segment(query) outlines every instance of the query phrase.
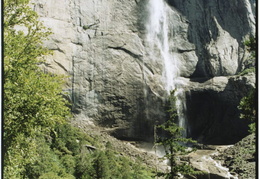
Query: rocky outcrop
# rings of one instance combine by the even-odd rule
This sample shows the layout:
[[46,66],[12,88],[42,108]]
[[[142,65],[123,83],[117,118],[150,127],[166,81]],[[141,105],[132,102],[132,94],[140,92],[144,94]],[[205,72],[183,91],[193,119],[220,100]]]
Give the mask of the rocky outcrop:
[[256,164],[256,152],[256,139],[254,134],[251,134],[244,138],[233,146],[223,151],[218,155],[214,157],[214,159],[219,160],[221,160],[224,166],[229,168],[230,171],[237,174],[239,179],[241,178],[242,179],[253,178],[257,177],[256,173],[257,169]]
[[208,146],[211,150],[198,150],[187,155],[181,158],[182,161],[188,161],[191,166],[198,170],[206,172],[196,177],[198,178],[209,179],[213,178],[220,179],[239,179],[256,178],[256,150],[255,135],[251,134],[244,138],[240,141],[234,145]]
[[[156,121],[162,122],[166,117],[164,107],[167,94],[165,87],[165,64],[157,45],[153,47],[147,39],[147,25],[150,14],[148,4],[149,0],[68,0],[61,2],[50,0],[33,0],[33,8],[40,14],[40,20],[54,32],[44,44],[53,51],[53,55],[48,57],[45,68],[51,72],[69,75],[69,79],[66,86],[76,119],[84,123],[107,126],[113,128],[112,134],[120,138],[127,138],[145,140],[153,140],[153,126]],[[243,63],[248,55],[244,49],[243,40],[255,33],[254,6],[255,1],[230,0],[226,2],[198,0],[168,0],[168,5],[164,9],[167,13],[167,22],[169,49],[169,53],[176,62],[179,76],[192,79],[182,79],[190,82],[186,88],[190,88],[187,98],[187,112],[188,120],[191,124],[190,134],[199,137],[204,134],[215,136],[219,134],[220,121],[224,121],[228,116],[235,107],[239,99],[243,96],[245,91],[240,91],[240,80],[232,80],[228,77],[212,78],[216,82],[211,84],[195,82],[194,78],[234,75],[243,70]],[[207,111],[209,102],[213,98],[215,102],[221,95],[222,100],[230,94],[237,100],[230,101],[225,100],[225,107],[221,100],[211,104],[214,116],[204,115],[203,111]],[[211,126],[216,124],[216,127],[202,133],[196,132],[203,127]],[[237,114],[232,114],[232,122],[237,118]],[[198,112],[194,122],[190,119]],[[208,136],[206,140],[210,140],[215,137]],[[243,82],[244,88],[249,88]],[[204,100],[204,106],[202,101],[201,94]],[[207,94],[210,90],[212,95]],[[227,112],[226,107],[231,109]],[[227,122],[222,125],[231,124]]]
[[224,150],[228,150],[231,146],[214,146],[215,149],[207,150],[198,150],[187,155],[180,160],[188,161],[188,162],[191,166],[197,170],[202,171],[204,172],[200,174],[195,177],[186,177],[189,178],[210,179],[214,178],[215,179],[237,179],[237,174],[233,172],[232,172],[222,164],[223,161],[217,159],[222,153]]
[[189,86],[186,92],[186,100],[187,106],[186,113],[189,126],[188,127],[188,135],[192,137],[200,142],[208,144],[233,144],[237,142],[247,135],[248,135],[248,125],[250,122],[249,120],[241,119],[239,117],[239,113],[238,106],[242,98],[246,94],[255,87],[255,77],[253,73],[251,73],[245,76],[220,77],[216,77],[209,79],[197,79],[197,82],[191,81],[189,82]]

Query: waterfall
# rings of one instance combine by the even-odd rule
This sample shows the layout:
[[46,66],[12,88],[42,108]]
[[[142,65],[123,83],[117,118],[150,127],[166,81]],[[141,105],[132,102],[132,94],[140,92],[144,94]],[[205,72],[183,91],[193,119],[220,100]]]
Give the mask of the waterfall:
[[149,14],[150,14],[148,22],[146,27],[147,31],[147,39],[153,50],[157,48],[159,49],[161,58],[163,59],[164,63],[164,74],[163,74],[165,86],[168,93],[175,88],[174,84],[174,80],[178,75],[178,69],[175,61],[172,56],[169,52],[169,36],[168,38],[169,30],[169,23],[168,14],[169,10],[167,4],[163,1],[165,0],[150,0],[148,4]]
[[185,96],[184,91],[181,87],[183,82],[177,78],[181,75],[178,68],[178,58],[175,58],[173,54],[170,51],[170,46],[174,43],[171,39],[171,33],[172,29],[171,14],[170,16],[171,9],[168,5],[164,0],[149,0],[148,4],[147,4],[149,15],[146,26],[147,34],[147,40],[149,49],[151,49],[152,56],[155,56],[155,60],[163,60],[163,75],[162,73],[163,81],[165,86],[165,90],[170,94],[170,91],[175,90],[176,99],[176,105],[179,118],[179,126],[185,129],[183,136],[186,136],[186,124],[185,115],[184,111],[186,107],[185,104]]

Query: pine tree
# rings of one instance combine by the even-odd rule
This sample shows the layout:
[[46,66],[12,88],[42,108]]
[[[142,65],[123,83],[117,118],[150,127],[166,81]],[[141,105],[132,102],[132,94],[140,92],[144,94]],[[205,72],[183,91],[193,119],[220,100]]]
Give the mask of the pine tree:
[[166,155],[163,157],[165,157],[169,160],[170,164],[170,171],[165,173],[158,173],[158,176],[163,176],[167,178],[168,179],[173,179],[178,177],[178,174],[189,175],[195,174],[199,174],[200,172],[195,171],[192,167],[185,163],[182,163],[178,162],[178,156],[187,154],[192,151],[188,151],[186,146],[185,145],[189,143],[193,143],[197,142],[189,138],[184,138],[182,135],[183,128],[180,127],[175,123],[178,119],[178,117],[176,105],[176,98],[174,95],[175,91],[172,91],[169,99],[170,103],[170,109],[169,111],[170,115],[170,119],[163,124],[156,127],[160,129],[161,129],[165,132],[165,136],[163,137],[159,137],[158,142],[157,140],[157,145],[161,145],[164,147]]
[[103,151],[99,151],[101,152],[98,152],[95,160],[94,161],[93,166],[95,170],[94,178],[99,179],[109,179],[111,175],[110,173],[109,166],[109,162],[104,152]]
[[241,119],[245,119],[250,121],[251,123],[249,125],[250,130],[248,131],[251,133],[255,133],[256,131],[255,123],[256,119],[256,106],[257,102],[256,93],[256,89],[252,89],[247,96],[246,96],[242,98],[238,107],[241,111],[240,116]]
[[[243,119],[250,120],[251,124],[249,124],[249,128],[250,128],[249,132],[251,133],[255,133],[256,131],[255,125],[256,117],[257,96],[256,89],[254,88],[245,96],[242,98],[238,107],[238,108],[241,112],[240,114],[240,118]],[[255,72],[255,68],[256,52],[256,39],[255,37],[251,37],[250,39],[245,41],[245,43],[244,43],[250,53],[250,57],[246,60],[249,61],[250,59],[252,60],[251,62],[253,63],[251,68],[247,69],[244,70],[241,74],[241,75],[245,74],[249,72]]]

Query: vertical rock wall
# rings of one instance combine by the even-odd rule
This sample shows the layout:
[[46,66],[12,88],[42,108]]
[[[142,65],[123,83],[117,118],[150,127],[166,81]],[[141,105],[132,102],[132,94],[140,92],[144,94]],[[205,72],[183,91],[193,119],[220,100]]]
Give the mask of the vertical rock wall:
[[[189,77],[185,73],[181,76],[189,78],[189,83],[186,87],[186,99],[187,111],[186,111],[189,135],[203,143],[214,144],[229,144],[237,142],[248,134],[248,121],[239,118],[239,111],[237,107],[242,97],[248,94],[249,91],[255,87],[255,75],[251,74],[241,77],[238,74],[245,69],[249,55],[244,46],[244,41],[255,36],[255,1],[243,0],[232,0],[228,1],[214,0],[209,1],[205,0],[189,0],[185,1],[179,0],[168,0],[168,4],[176,11],[178,11],[188,24],[187,36],[190,43],[195,44],[195,50],[197,63],[195,69]],[[190,53],[193,51],[181,50],[182,54]]]
[[243,63],[247,57],[244,47],[243,42],[251,36],[255,36],[255,1],[243,0],[231,0],[227,1],[215,0],[207,1],[209,0],[189,0],[185,1],[179,0],[168,0],[168,3],[185,18],[188,24],[188,41],[196,45],[196,49],[195,50],[198,60],[195,71],[193,71],[191,77],[203,77],[226,76],[234,75],[241,71],[244,67]]
[[[51,72],[70,75],[66,87],[73,105],[72,109],[80,125],[96,124],[111,127],[113,135],[121,138],[129,138],[145,140],[153,140],[153,126],[156,121],[163,121],[165,117],[165,99],[167,95],[163,78],[163,61],[152,53],[146,37],[146,25],[149,14],[147,8],[148,0],[65,0],[61,1],[49,0],[33,0],[33,8],[39,13],[41,21],[54,32],[44,44],[55,53],[47,58],[46,69]],[[210,1],[202,0],[168,0],[169,7],[169,31],[170,53],[178,62],[180,76],[187,78],[183,81],[189,81],[189,78],[235,75],[243,69],[243,62],[247,55],[244,49],[243,40],[254,33],[254,16],[253,1],[232,0],[224,1],[214,0]],[[189,111],[206,110],[201,108],[197,109],[192,102],[188,101],[187,106]],[[159,53],[158,49],[154,49],[155,53]],[[216,122],[223,119],[215,118]],[[186,98],[192,99],[192,94]],[[197,126],[194,132],[202,126]]]
[[[161,68],[162,64],[158,61],[153,64],[147,56],[143,40],[140,36],[139,27],[139,11],[142,11],[137,1],[121,0],[105,0],[101,1],[91,0],[66,0],[59,2],[52,0],[47,1],[41,0],[34,0],[34,9],[40,14],[40,20],[44,21],[45,25],[51,28],[53,34],[45,44],[49,48],[54,51],[54,55],[47,59],[48,64],[47,69],[52,72],[70,75],[66,89],[69,93],[73,105],[72,109],[78,121],[83,125],[94,123],[100,125],[113,128],[113,134],[120,138],[128,138],[150,140],[153,135],[153,127],[155,120],[164,120],[164,98],[165,92],[162,86],[161,73]],[[145,8],[143,4],[141,8]]]

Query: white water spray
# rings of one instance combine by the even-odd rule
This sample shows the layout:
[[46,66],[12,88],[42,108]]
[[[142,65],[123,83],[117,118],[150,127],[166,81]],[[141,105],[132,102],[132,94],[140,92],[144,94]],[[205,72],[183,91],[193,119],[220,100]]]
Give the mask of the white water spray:
[[164,62],[164,72],[163,76],[165,80],[165,86],[168,93],[170,93],[171,90],[175,89],[175,85],[174,80],[178,75],[178,70],[176,62],[178,62],[172,58],[174,57],[169,53],[169,18],[168,20],[169,14],[168,16],[169,9],[168,5],[163,1],[165,0],[150,0],[148,4],[149,12],[150,14],[148,22],[146,28],[148,33],[147,34],[147,39],[150,45],[150,48],[154,51],[159,50],[158,58],[162,58]]
[[168,5],[164,0],[149,0],[148,4],[149,14],[149,19],[146,25],[147,35],[147,40],[149,44],[149,48],[152,50],[152,54],[156,59],[163,60],[163,79],[165,86],[166,91],[170,94],[170,91],[175,90],[175,95],[177,100],[176,105],[179,118],[179,126],[185,129],[183,136],[186,136],[186,123],[184,111],[186,107],[184,102],[185,100],[184,90],[180,86],[184,85],[182,80],[178,80],[179,74],[178,63],[178,59],[174,57],[174,56],[170,51],[170,46],[173,41],[171,41],[169,36],[171,29],[170,25],[171,21],[171,9]]

